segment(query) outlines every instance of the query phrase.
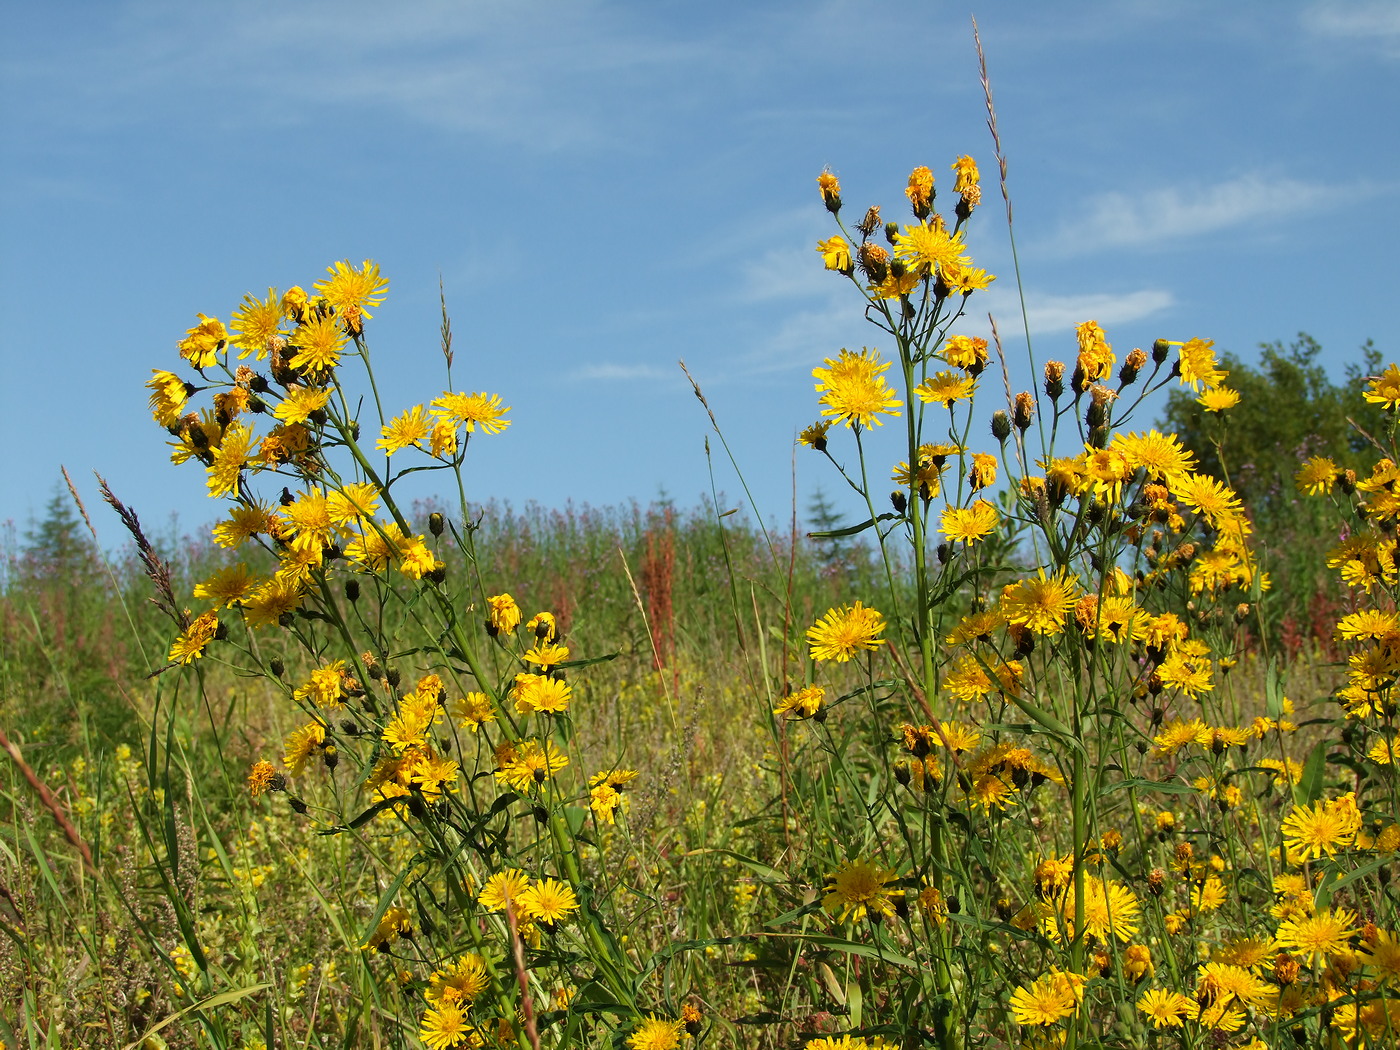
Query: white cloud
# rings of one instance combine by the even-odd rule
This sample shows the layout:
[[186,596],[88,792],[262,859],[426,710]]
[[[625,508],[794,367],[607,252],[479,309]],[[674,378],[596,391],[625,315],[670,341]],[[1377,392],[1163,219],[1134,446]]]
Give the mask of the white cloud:
[[1302,23],[1305,30],[1317,35],[1354,39],[1374,46],[1392,58],[1400,57],[1400,5],[1388,0],[1319,0],[1309,6],[1302,14]]
[[[1026,317],[1031,334],[1070,333],[1081,322],[1092,319],[1109,329],[1110,341],[1112,337],[1111,326],[1126,324],[1149,317],[1173,306],[1175,302],[1174,296],[1166,289],[1144,289],[1122,294],[1106,293],[1058,296],[1044,293],[1028,292],[1026,296]],[[1013,341],[1024,332],[1019,303],[1014,296],[1004,294],[986,302],[1004,342]]]
[[1065,224],[1054,239],[1054,247],[1062,252],[1074,253],[1113,248],[1156,245],[1214,233],[1232,227],[1290,218],[1307,209],[1316,209],[1345,195],[1337,193],[1337,187],[1285,178],[1269,178],[1255,173],[1193,189],[1166,187],[1134,195],[1118,192],[1104,193],[1092,201],[1086,215]]

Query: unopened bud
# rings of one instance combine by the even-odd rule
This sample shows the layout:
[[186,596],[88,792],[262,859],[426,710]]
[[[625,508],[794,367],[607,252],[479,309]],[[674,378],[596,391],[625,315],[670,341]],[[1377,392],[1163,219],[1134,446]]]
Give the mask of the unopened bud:
[[905,493],[901,489],[891,492],[890,498],[891,504],[897,514],[903,515],[907,508],[907,498]]
[[1166,340],[1158,339],[1154,341],[1152,349],[1152,359],[1155,364],[1160,365],[1165,361],[1170,351],[1170,345]]
[[994,412],[991,422],[991,430],[994,437],[1000,442],[1005,442],[1011,433],[1011,420],[1006,411],[1000,409]]
[[357,602],[360,596],[360,585],[358,580],[354,579],[349,579],[345,581],[344,592],[346,599],[352,603]]
[[445,526],[444,516],[439,512],[434,512],[429,515],[428,524],[430,533],[435,537],[440,537],[443,533]]
[[285,672],[285,666],[282,660],[274,657],[269,662],[269,669],[274,676],[278,678],[282,678]]

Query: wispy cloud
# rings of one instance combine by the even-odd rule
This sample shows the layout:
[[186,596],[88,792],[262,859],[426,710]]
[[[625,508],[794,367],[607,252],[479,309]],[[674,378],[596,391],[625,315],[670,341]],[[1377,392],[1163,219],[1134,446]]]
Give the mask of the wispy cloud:
[[1367,2],[1332,0],[1317,0],[1303,12],[1301,18],[1304,29],[1314,34],[1359,41],[1378,50],[1387,57],[1400,59],[1400,7],[1391,0],[1371,0]]
[[1192,189],[1165,187],[1134,195],[1120,192],[1105,193],[1093,200],[1085,214],[1066,223],[1055,236],[1052,249],[1065,253],[1082,253],[1101,249],[1157,245],[1212,234],[1222,230],[1292,217],[1302,209],[1317,208],[1338,197],[1336,188],[1284,177],[1271,178],[1254,173]]
[[[1166,289],[1144,289],[1121,294],[1105,293],[1074,295],[1056,295],[1028,291],[1026,297],[1026,314],[1028,326],[1032,334],[1069,333],[1081,322],[1092,319],[1104,326],[1123,325],[1149,317],[1175,305],[1175,297]],[[1011,295],[989,300],[986,305],[995,318],[1003,339],[1014,339],[1023,329],[1018,302]]]
[[571,373],[571,378],[576,380],[599,381],[641,381],[678,380],[681,374],[678,368],[662,368],[648,364],[628,364],[601,362],[580,366]]

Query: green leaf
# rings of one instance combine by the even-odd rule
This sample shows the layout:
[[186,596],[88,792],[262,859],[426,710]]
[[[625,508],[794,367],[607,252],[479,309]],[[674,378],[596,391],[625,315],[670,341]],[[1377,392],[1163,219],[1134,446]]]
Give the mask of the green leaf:
[[1321,796],[1329,743],[1324,740],[1316,744],[1305,763],[1300,781],[1295,790],[1295,803],[1302,805],[1311,804]]
[[870,958],[907,969],[919,969],[922,964],[914,960],[877,946],[819,934],[778,934],[777,936],[786,936],[795,938],[822,949]]
[[1191,794],[1197,790],[1190,785],[1174,782],[1157,781],[1152,779],[1134,778],[1120,781],[1108,785],[1099,792],[1099,797],[1104,797],[1120,789],[1129,789],[1133,788],[1167,794]]
[[735,860],[763,878],[773,882],[782,881],[782,876],[777,870],[759,861],[729,849],[721,848],[698,848],[687,851],[683,856],[696,856],[712,854],[727,856]]
[[839,529],[807,533],[809,539],[839,538],[856,535],[874,526],[877,522],[895,519],[900,517],[890,511],[879,515],[875,518],[866,520],[858,524]]
[[339,825],[317,830],[318,835],[334,835],[357,829],[361,827],[380,813],[396,804],[408,802],[411,796],[407,795],[402,795],[384,798],[378,801],[343,825]]

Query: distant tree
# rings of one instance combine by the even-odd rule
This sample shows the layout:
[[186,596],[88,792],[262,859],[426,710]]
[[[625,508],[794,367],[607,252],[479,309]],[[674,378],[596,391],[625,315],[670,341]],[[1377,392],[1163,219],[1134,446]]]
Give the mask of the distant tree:
[[70,494],[56,485],[54,492],[46,507],[42,520],[31,522],[24,535],[23,551],[26,571],[35,576],[63,576],[71,578],[81,570],[91,565],[96,554],[95,545],[73,507]]
[[1336,514],[1327,501],[1299,495],[1294,478],[1302,463],[1314,456],[1329,456],[1340,466],[1360,469],[1376,458],[1366,434],[1380,435],[1387,422],[1380,407],[1364,400],[1365,377],[1380,371],[1382,356],[1369,339],[1360,349],[1361,360],[1345,366],[1343,382],[1335,383],[1322,363],[1323,347],[1309,335],[1301,332],[1293,342],[1262,344],[1258,365],[1249,365],[1231,353],[1221,355],[1221,367],[1229,371],[1225,384],[1241,393],[1239,404],[1220,415],[1205,412],[1192,392],[1183,388],[1170,394],[1161,424],[1175,432],[1196,456],[1203,471],[1229,483],[1241,497],[1255,527],[1257,546],[1263,550],[1276,592],[1273,601],[1278,626],[1290,617],[1296,626],[1322,620],[1332,587],[1322,558],[1337,536]]
[[[836,507],[829,499],[822,488],[817,487],[807,505],[807,517],[810,529],[813,534],[827,533],[841,528],[844,523]],[[842,539],[838,537],[814,535],[813,541],[823,560],[829,563],[841,561],[843,552]]]

